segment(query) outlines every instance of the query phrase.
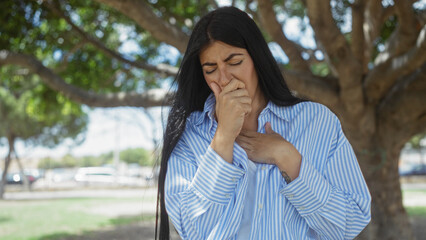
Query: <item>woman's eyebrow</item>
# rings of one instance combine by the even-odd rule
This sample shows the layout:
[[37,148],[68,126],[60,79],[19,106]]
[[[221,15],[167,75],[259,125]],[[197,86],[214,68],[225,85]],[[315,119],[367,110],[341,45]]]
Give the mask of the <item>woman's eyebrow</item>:
[[206,62],[207,63],[203,63],[202,66],[202,67],[205,66],[215,66],[218,64],[214,63]]
[[234,56],[243,55],[242,53],[233,53],[231,54],[223,61],[226,62],[233,58]]
[[[245,54],[239,53],[234,53],[230,54],[225,60],[224,58],[224,62],[226,62],[233,58],[234,56],[243,55]],[[206,62],[202,64],[202,68],[204,66],[214,66],[218,65],[216,63]]]

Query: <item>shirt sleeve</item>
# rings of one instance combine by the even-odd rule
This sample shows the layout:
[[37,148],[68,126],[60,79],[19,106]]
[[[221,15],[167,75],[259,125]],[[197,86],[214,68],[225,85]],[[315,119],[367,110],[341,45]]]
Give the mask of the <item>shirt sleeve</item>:
[[350,144],[344,135],[339,121],[336,116],[337,139],[337,143],[325,161],[325,166],[323,171],[321,172],[312,165],[312,161],[324,161],[319,159],[309,159],[302,156],[302,161],[299,176],[294,181],[287,185],[283,183],[283,187],[281,191],[315,232],[320,239],[354,239],[370,221],[371,217],[371,197],[359,166],[354,152]]
[[[244,175],[244,170],[234,165],[227,162],[223,159],[210,147],[195,161],[195,157],[184,142],[180,141],[176,146],[169,159],[165,185],[165,199],[167,212],[180,236],[184,239],[205,239],[223,213],[224,209],[230,202],[239,179]],[[198,166],[194,163],[199,162]]]

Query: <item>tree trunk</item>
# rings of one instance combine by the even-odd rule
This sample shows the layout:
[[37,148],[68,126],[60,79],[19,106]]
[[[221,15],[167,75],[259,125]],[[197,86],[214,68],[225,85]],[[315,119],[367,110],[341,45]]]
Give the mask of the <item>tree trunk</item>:
[[2,175],[2,178],[0,182],[0,199],[3,199],[4,191],[5,193],[6,181],[6,177],[11,158],[11,154],[10,151],[5,159],[5,163],[4,168]]
[[407,214],[403,206],[401,188],[399,178],[398,165],[400,153],[402,147],[403,146],[381,147],[377,147],[374,149],[357,152],[363,172],[369,187],[370,192],[372,196],[372,218],[371,222],[364,232],[360,235],[360,239],[371,239],[398,240],[402,239],[406,240],[415,239],[413,233],[411,225]]
[[14,152],[14,148],[13,144],[10,143],[13,142],[14,142],[14,137],[8,137],[9,149],[9,150],[8,154],[5,159],[5,163],[3,171],[2,176],[0,183],[0,199],[3,199],[4,194],[6,186],[6,177],[11,160],[12,153]]
[[31,186],[28,178],[25,174],[23,166],[19,158],[16,153],[17,152],[13,152],[15,153],[15,158],[18,164],[20,172],[20,174],[22,177],[23,185],[23,189],[26,190],[31,191]]

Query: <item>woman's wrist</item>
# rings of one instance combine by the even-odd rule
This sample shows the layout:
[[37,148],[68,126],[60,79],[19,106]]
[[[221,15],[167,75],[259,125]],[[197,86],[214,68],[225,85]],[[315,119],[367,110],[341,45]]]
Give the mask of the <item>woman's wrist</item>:
[[218,130],[217,130],[210,145],[213,150],[226,161],[230,163],[234,162],[233,161],[233,147],[235,139],[233,139],[223,134]]
[[301,154],[296,150],[298,149],[294,149],[294,151],[293,151],[287,155],[280,155],[275,157],[274,162],[277,167],[278,167],[282,175],[286,181],[288,183],[292,181],[298,177],[299,175],[302,158]]

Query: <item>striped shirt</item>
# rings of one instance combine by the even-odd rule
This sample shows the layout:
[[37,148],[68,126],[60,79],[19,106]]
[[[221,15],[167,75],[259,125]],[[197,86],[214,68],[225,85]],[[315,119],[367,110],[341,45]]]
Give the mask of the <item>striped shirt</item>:
[[[339,120],[326,106],[312,102],[303,102],[287,107],[282,107],[269,102],[258,118],[258,132],[264,133],[265,122],[270,122],[273,130],[295,146],[302,156],[299,176],[290,183],[286,183],[276,165],[256,164],[256,197],[251,222],[250,239],[353,239],[370,222],[371,197],[352,148],[344,134]],[[211,94],[205,103],[204,111],[193,112],[188,118],[185,130],[169,159],[165,185],[165,197],[167,213],[180,236],[184,239],[236,239],[242,218],[246,192],[249,187],[247,178],[248,160],[247,154],[238,144],[234,142],[233,164],[226,162],[209,146],[218,127],[214,117],[215,97]]]

